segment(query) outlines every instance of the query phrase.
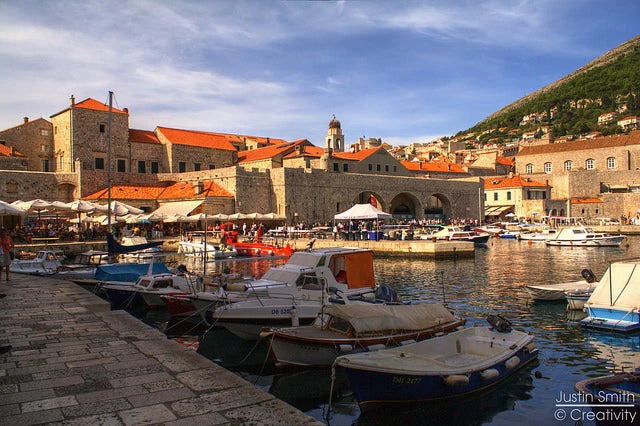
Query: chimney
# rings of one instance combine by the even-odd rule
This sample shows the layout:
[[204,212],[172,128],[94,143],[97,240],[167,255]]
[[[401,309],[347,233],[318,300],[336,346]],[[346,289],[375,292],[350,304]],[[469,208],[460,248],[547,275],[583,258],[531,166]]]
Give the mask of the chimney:
[[128,108],[123,108],[123,112],[127,114],[129,113],[129,112]]
[[198,195],[204,191],[204,185],[202,182],[198,181],[194,184],[194,195]]
[[23,119],[25,124],[29,122],[29,118],[28,117],[24,117]]

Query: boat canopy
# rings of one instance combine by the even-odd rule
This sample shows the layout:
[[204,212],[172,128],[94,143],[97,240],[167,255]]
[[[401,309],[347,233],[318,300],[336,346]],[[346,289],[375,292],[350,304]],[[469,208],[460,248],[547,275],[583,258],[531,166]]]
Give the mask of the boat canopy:
[[324,311],[333,316],[341,318],[349,322],[357,333],[361,333],[385,330],[421,330],[456,321],[456,317],[444,305],[437,303],[429,303],[410,305],[390,305],[361,303],[359,304],[333,304],[327,307]]
[[608,306],[625,309],[636,309],[640,308],[640,267],[640,262],[617,262],[612,263],[601,279],[590,297],[586,303],[587,305]]
[[362,251],[356,251],[349,253],[341,253],[332,255],[329,266],[335,277],[344,276],[349,289],[355,289],[375,286],[375,281],[373,263],[373,252],[368,250]]
[[[149,270],[149,264],[126,263],[101,265],[97,267],[94,278],[99,281],[127,281],[132,282],[136,281],[139,276],[146,274]],[[170,273],[170,271],[164,263],[153,263],[152,270],[152,274],[165,273]]]
[[186,216],[202,204],[203,204],[204,200],[196,200],[192,201],[170,202],[162,205],[152,213],[162,217],[176,215],[182,216]]

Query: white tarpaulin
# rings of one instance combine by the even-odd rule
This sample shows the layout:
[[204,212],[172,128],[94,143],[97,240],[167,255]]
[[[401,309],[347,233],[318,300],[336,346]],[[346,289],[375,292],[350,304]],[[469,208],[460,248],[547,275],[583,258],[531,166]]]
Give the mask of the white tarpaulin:
[[626,262],[625,261],[612,263],[592,293],[586,304],[595,307],[610,307],[624,309],[633,309],[638,310],[640,307],[640,263],[632,261]]
[[393,217],[391,214],[383,212],[370,204],[357,204],[349,209],[341,213],[334,216],[334,220],[352,220],[375,219],[385,219]]
[[202,204],[205,200],[196,200],[194,201],[190,201],[174,202],[166,203],[162,205],[152,213],[158,216],[166,217],[175,216],[186,216]]

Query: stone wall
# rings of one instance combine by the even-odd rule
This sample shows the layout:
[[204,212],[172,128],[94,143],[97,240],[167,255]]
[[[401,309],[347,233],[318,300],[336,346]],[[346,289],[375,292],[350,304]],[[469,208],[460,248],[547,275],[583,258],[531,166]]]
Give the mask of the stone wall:
[[12,202],[18,200],[28,201],[39,198],[50,201],[57,200],[65,202],[73,201],[76,187],[79,187],[78,175],[67,173],[30,172],[20,171],[11,171],[5,170],[0,172],[0,199],[7,202]]

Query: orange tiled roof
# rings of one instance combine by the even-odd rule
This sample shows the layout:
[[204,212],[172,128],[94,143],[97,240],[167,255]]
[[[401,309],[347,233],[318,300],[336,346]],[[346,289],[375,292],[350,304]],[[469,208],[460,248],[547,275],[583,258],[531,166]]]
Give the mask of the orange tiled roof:
[[229,142],[228,138],[221,134],[188,130],[161,127],[157,127],[157,130],[173,144],[193,146],[231,151],[236,151],[236,148]]
[[570,202],[573,204],[581,204],[598,203],[602,203],[602,200],[595,198],[572,198]]
[[485,190],[490,189],[510,188],[515,187],[546,187],[547,184],[541,182],[523,178],[517,174],[512,177],[506,177],[502,176],[496,177],[489,177],[485,178],[484,182],[484,186]]
[[161,144],[154,132],[147,130],[129,129],[129,141],[139,143],[148,143]]
[[528,146],[521,149],[517,156],[526,155],[548,154],[561,152],[608,148],[630,145],[636,145],[640,144],[640,131],[636,130],[627,134],[612,135],[608,136],[594,138],[589,140],[583,139],[558,143],[533,146]]
[[515,163],[515,158],[511,157],[498,157],[497,160],[498,164],[506,165],[509,166],[513,166]]
[[13,153],[14,158],[15,157],[24,157],[24,155],[18,151],[15,150],[8,146],[0,144],[0,156],[11,157]]
[[354,153],[348,152],[335,152],[332,154],[334,158],[345,160],[358,161],[362,161],[372,155],[379,150],[384,150],[384,147],[380,146],[375,148],[364,149]]
[[[310,144],[308,145],[302,145],[300,155],[306,157],[310,157],[319,158],[324,154],[324,149]],[[297,152],[294,151],[284,156],[284,158],[292,158],[298,156]]]
[[305,141],[303,140],[293,142],[289,142],[277,145],[272,145],[251,150],[242,151],[238,153],[238,163],[243,163],[271,159],[279,155],[288,154],[287,150],[294,149],[296,145],[300,145]]
[[[180,182],[165,186],[112,185],[111,189],[111,199],[134,200],[158,200],[188,198],[191,199],[205,197],[232,197],[232,194],[212,181],[203,181],[204,191],[194,197],[195,190],[193,182]],[[108,197],[107,190],[106,188],[82,198],[85,200],[96,200],[105,201]]]
[[[91,98],[88,98],[76,104],[75,103],[74,107],[107,112],[109,111],[109,106],[96,100]],[[112,107],[112,112],[120,114],[128,114],[128,112]]]
[[428,172],[435,173],[435,172],[442,173],[466,173],[466,171],[458,164],[447,161],[426,162],[406,161],[401,161],[401,164],[410,171]]

